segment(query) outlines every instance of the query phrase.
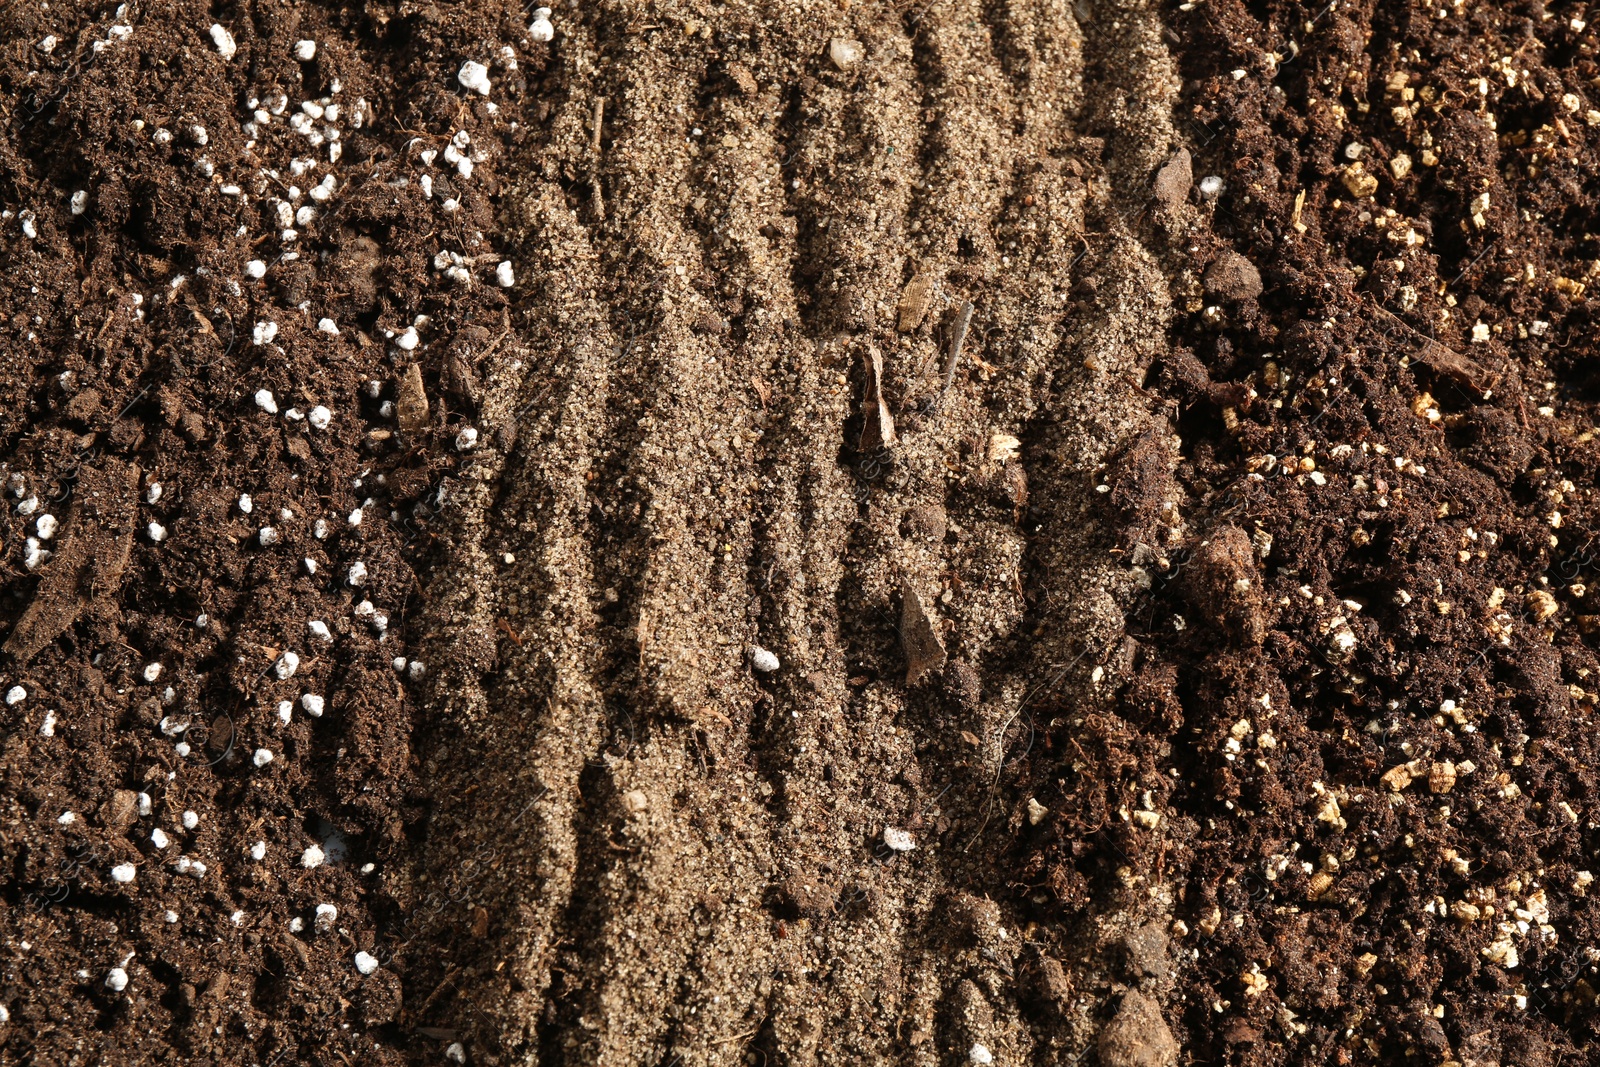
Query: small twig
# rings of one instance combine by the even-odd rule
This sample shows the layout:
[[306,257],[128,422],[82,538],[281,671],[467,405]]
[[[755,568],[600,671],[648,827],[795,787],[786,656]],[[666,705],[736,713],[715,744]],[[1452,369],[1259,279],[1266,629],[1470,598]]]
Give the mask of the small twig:
[[943,385],[933,409],[936,414],[952,384],[956,367],[959,361],[974,307],[971,301],[964,301],[957,316],[946,362]]
[[606,96],[597,96],[594,101],[592,146],[593,166],[591,173],[590,182],[596,218],[600,221],[605,221],[605,204],[599,174],[603,120]]

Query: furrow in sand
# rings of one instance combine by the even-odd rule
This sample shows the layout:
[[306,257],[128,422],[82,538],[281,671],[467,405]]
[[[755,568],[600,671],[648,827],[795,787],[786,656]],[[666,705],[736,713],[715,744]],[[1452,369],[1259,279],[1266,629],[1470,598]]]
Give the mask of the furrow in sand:
[[[1010,4],[1003,35],[979,4],[950,2],[905,18],[869,5],[842,16],[809,10],[785,45],[754,64],[692,42],[669,53],[618,33],[614,14],[598,11],[573,32],[567,97],[540,138],[539,157],[567,170],[516,190],[511,217],[537,307],[502,353],[495,441],[507,451],[497,488],[474,486],[438,601],[454,647],[476,642],[478,676],[445,679],[439,734],[482,754],[471,780],[452,785],[430,837],[498,841],[491,873],[471,890],[501,936],[475,958],[447,1015],[485,1045],[528,1063],[729,1062],[754,1052],[778,1062],[940,1062],[948,1050],[979,1042],[1014,1060],[1086,1044],[1093,1028],[1030,1010],[997,939],[1034,921],[1007,889],[994,844],[1018,819],[1005,774],[1042,674],[1073,693],[1105,659],[1133,581],[1086,515],[1097,467],[1148,424],[1138,371],[1161,346],[1165,283],[1137,228],[1142,202],[1113,183],[1168,150],[1143,144],[1152,112],[1083,107],[1084,65],[1114,65],[1133,38],[1135,63],[1116,67],[1119,89],[1145,94],[1164,77],[1154,14],[1137,4],[1110,15],[1118,29],[1082,27],[1064,4]],[[908,690],[899,626],[907,589],[922,603],[950,658],[941,675]],[[859,447],[874,353],[899,439],[890,448]],[[901,332],[898,303],[916,276],[932,283],[928,313]],[[1035,949],[1066,957],[1081,929],[1033,922]],[[955,320],[966,302],[974,306],[961,360],[944,388]],[[725,32],[771,24],[771,12],[756,5],[730,13]],[[861,59],[835,62],[816,48],[833,37],[861,42]],[[783,666],[770,676],[750,670],[750,645],[775,651]],[[885,827],[910,831],[919,848],[904,855],[884,846]],[[1073,278],[1092,271],[1102,288],[1073,303]],[[426,875],[437,885],[461,857],[448,849]],[[1113,143],[1105,162],[1087,128]]]

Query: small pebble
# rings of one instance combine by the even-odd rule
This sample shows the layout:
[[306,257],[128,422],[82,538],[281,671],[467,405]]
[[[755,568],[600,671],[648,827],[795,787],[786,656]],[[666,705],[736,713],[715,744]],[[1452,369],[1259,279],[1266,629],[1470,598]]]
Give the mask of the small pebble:
[[469,60],[463,63],[458,72],[458,80],[463,87],[484,96],[488,96],[492,88],[487,66],[475,61]]
[[860,62],[864,54],[864,46],[860,41],[844,38],[835,38],[830,41],[828,49],[829,58],[836,68],[842,71],[850,69]]
[[882,838],[885,845],[892,850],[898,852],[906,852],[915,848],[914,840],[909,832],[892,827],[886,827],[883,832]]
[[224,27],[214,22],[210,27],[209,34],[219,54],[226,60],[233,58],[236,53],[237,47],[233,37]]

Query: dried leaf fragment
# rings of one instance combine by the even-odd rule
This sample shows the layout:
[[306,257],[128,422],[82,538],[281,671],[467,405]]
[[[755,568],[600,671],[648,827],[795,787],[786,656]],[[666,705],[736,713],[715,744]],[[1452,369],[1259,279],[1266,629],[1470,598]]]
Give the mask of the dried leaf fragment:
[[896,446],[898,441],[893,418],[882,396],[882,354],[875,346],[871,346],[867,355],[867,381],[866,394],[863,400],[863,427],[859,443],[859,452],[868,454]]

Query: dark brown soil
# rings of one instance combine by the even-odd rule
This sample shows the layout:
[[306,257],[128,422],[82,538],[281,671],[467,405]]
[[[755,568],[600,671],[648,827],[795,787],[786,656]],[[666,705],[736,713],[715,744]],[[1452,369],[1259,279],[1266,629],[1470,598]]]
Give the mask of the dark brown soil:
[[[3,712],[3,1001],[10,1013],[0,1056],[12,1062],[135,1062],[163,1059],[293,1062],[310,1052],[360,1063],[392,1058],[404,988],[390,971],[363,978],[353,961],[395,917],[383,880],[407,854],[421,809],[412,753],[417,676],[393,664],[414,654],[410,633],[441,480],[471,469],[453,439],[475,417],[469,389],[441,389],[441,368],[481,357],[505,328],[506,300],[494,280],[493,208],[497,166],[540,51],[496,76],[499,116],[446,78],[464,54],[488,57],[490,40],[522,30],[519,10],[402,14],[391,6],[158,3],[12,6],[2,17],[5,57],[0,63],[0,200],[4,200],[0,452],[4,457],[4,688],[27,694]],[[417,185],[419,152],[442,149],[460,128],[488,153],[469,180],[439,176],[430,202]],[[414,354],[434,397],[427,422],[405,431],[387,414]],[[306,99],[337,105],[315,128],[339,128],[340,160],[287,124]],[[484,259],[469,285],[443,285],[432,260],[442,249]],[[28,567],[29,540],[46,513],[58,522],[48,563]],[[273,197],[316,211],[286,242]],[[431,318],[413,355],[389,343],[421,314]],[[231,28],[238,52],[225,60],[207,32],[219,20]],[[298,671],[282,680],[273,669],[287,651],[299,656]],[[312,61],[292,56],[298,39],[317,40]],[[331,929],[314,923],[322,904],[338,908]],[[120,995],[105,985],[116,966],[129,976]],[[319,695],[327,711],[315,719],[299,701]],[[318,404],[333,414],[325,430],[308,418]],[[315,845],[328,859],[311,869],[300,858]],[[255,343],[260,322],[277,323],[275,339]],[[331,174],[334,195],[317,200],[311,190]],[[261,389],[273,392],[276,415],[256,404]],[[124,885],[110,875],[122,863],[138,872]],[[255,108],[280,112],[250,131]],[[368,576],[358,587],[346,579],[358,561]]]
[[[500,3],[155,3],[13,5],[0,28],[0,1063],[904,1063],[1559,1064],[1594,1059],[1600,916],[1589,895],[1597,811],[1596,439],[1600,400],[1593,364],[1600,67],[1582,10],[1558,5],[1141,3],[1134,0],[564,6],[550,44],[529,37],[531,10]],[[468,59],[487,64],[487,96],[457,76]]]
[[[1174,350],[1151,374],[1184,444],[1170,485],[1135,461],[1111,479],[1113,499],[1177,498],[1190,526],[1180,542],[1149,520],[1125,529],[1127,550],[1154,559],[1155,587],[1130,628],[1133,676],[1111,713],[1064,718],[1035,758],[1035,780],[1060,779],[1047,803],[1064,810],[1058,840],[1031,861],[1044,878],[1117,866],[1177,884],[1183,1055],[1205,1063],[1578,1063],[1594,1059],[1598,907],[1586,891],[1597,817],[1594,641],[1596,401],[1592,370],[1593,209],[1599,124],[1595,35],[1567,5],[1247,5],[1223,0],[1172,16],[1185,89],[1177,110],[1199,178],[1221,177],[1221,195],[1191,194],[1200,219],[1180,237],[1193,259],[1176,275]],[[1116,809],[1145,789],[1172,826],[1160,839],[1126,826]],[[1242,256],[1261,271],[1260,294],[1217,292],[1215,265]]]

